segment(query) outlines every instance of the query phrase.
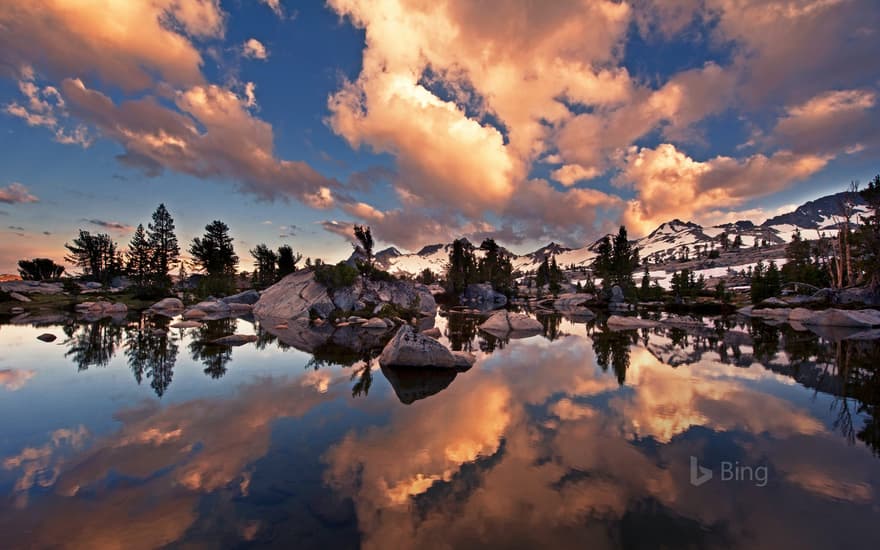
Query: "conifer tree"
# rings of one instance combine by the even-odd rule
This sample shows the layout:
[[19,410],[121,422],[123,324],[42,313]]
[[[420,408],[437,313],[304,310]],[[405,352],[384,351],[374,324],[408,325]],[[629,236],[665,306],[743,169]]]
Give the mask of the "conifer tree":
[[179,261],[180,248],[175,233],[175,227],[173,219],[164,204],[160,204],[152,216],[152,222],[148,224],[146,238],[153,256],[152,260],[151,273],[154,285],[160,287],[170,287],[171,281],[169,274]]
[[127,257],[127,271],[129,276],[136,287],[143,288],[149,286],[153,273],[153,264],[154,256],[153,251],[148,241],[142,224],[139,224],[136,229],[128,246]]

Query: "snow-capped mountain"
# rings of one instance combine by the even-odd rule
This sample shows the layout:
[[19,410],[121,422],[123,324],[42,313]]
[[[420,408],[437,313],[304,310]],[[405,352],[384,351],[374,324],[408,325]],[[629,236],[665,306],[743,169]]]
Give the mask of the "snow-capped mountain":
[[[705,257],[713,250],[721,250],[724,233],[731,246],[737,240],[740,247],[728,249],[727,259],[709,271],[724,271],[727,266],[738,269],[757,262],[754,251],[761,247],[772,251],[773,259],[783,256],[780,245],[790,242],[795,231],[799,230],[805,239],[815,239],[820,234],[833,237],[836,233],[836,217],[841,215],[847,193],[838,193],[807,202],[791,212],[774,217],[758,225],[748,220],[711,226],[702,226],[693,222],[676,219],[663,223],[648,235],[633,241],[643,259],[647,258],[653,264],[661,264],[674,259]],[[439,243],[424,247],[416,253],[405,254],[392,247],[376,253],[376,262],[393,274],[417,275],[426,268],[437,274],[444,274],[452,243]],[[527,254],[517,255],[501,248],[511,259],[515,270],[525,273],[536,270],[546,257],[554,257],[561,267],[589,267],[597,256],[596,249],[601,239],[579,248],[569,248],[554,242]],[[867,214],[869,209],[859,195],[850,195],[856,216]],[[477,257],[482,257],[482,251],[465,239],[466,246],[472,249]],[[741,256],[743,266],[731,264],[731,255]]]

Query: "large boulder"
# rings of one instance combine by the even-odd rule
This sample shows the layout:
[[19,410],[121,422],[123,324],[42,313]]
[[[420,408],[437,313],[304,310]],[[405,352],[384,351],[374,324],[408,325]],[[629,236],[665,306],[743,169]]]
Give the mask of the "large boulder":
[[437,340],[418,333],[409,325],[403,325],[394,336],[386,345],[379,357],[379,362],[382,367],[397,366],[414,367],[458,368],[459,360],[451,352]]
[[485,283],[480,284],[469,284],[459,299],[462,304],[471,306],[486,310],[498,309],[507,305],[507,296],[494,290],[491,284]]
[[252,305],[257,303],[261,295],[255,290],[251,289],[231,296],[222,298],[221,301],[226,304],[239,304]]
[[287,319],[315,317],[326,318],[335,311],[348,312],[364,310],[369,303],[374,310],[377,315],[387,303],[398,309],[415,308],[420,315],[433,317],[438,306],[427,286],[406,281],[364,281],[359,277],[352,286],[330,290],[315,280],[313,270],[302,270],[289,275],[263,292],[254,307],[253,312],[259,317],[270,317],[278,319]]
[[508,312],[509,311],[500,311],[493,314],[484,322],[478,328],[495,336],[515,338],[527,337],[543,332],[543,327],[540,322],[524,314]]
[[317,316],[324,318],[336,308],[326,290],[325,286],[315,281],[313,270],[301,270],[288,275],[275,284],[263,291],[253,310],[254,314],[261,317],[269,317],[281,319],[291,319],[303,317],[309,317],[311,311],[315,309]]

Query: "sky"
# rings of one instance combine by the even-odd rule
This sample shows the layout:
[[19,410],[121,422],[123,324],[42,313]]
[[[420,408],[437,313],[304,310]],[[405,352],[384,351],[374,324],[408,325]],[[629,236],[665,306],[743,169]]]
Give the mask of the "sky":
[[379,244],[409,251],[464,235],[476,241],[491,236],[515,252],[526,252],[552,241],[580,247],[622,224],[637,238],[672,217],[710,225],[747,218],[757,222],[810,199],[841,190],[880,171],[880,58],[877,54],[880,8],[875,0],[497,0],[5,0],[0,13],[0,272],[14,272],[18,258],[49,257],[60,261],[78,229],[111,234],[124,249],[136,224],[145,223],[160,201],[172,212],[183,248],[215,218],[229,224],[244,270],[251,266],[248,250],[259,243],[289,244],[303,255],[333,261],[349,256],[351,224],[369,224]]

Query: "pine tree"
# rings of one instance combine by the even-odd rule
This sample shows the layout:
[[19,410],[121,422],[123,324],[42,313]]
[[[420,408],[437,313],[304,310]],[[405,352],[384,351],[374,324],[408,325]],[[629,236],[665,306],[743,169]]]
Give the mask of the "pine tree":
[[205,226],[205,234],[202,238],[196,237],[193,241],[189,250],[197,265],[209,275],[226,275],[231,276],[235,274],[239,259],[234,251],[233,240],[229,233],[229,227],[221,221],[216,220]]
[[145,234],[143,225],[139,223],[128,246],[127,257],[127,271],[129,276],[136,287],[143,288],[149,286],[153,273],[153,264],[154,254]]
[[277,257],[277,276],[279,279],[284,277],[287,275],[296,271],[296,265],[302,258],[301,254],[295,254],[289,245],[283,245],[278,248]]
[[108,285],[112,278],[120,274],[122,270],[122,259],[116,244],[108,234],[91,234],[87,231],[79,230],[78,236],[70,243],[66,243],[65,247],[69,252],[65,260],[78,266],[82,271],[82,276]]
[[476,262],[473,254],[466,245],[464,239],[458,239],[452,242],[452,250],[450,254],[446,277],[448,290],[456,295],[458,295],[464,291],[468,284],[474,281],[476,274]]
[[171,286],[170,271],[175,267],[179,260],[180,249],[175,233],[175,227],[173,219],[164,204],[160,204],[152,216],[152,221],[148,226],[146,238],[153,255],[152,262],[151,275],[155,286],[167,288]]
[[265,244],[259,244],[253,249],[249,251],[255,261],[255,268],[253,276],[253,282],[257,287],[264,288],[269,286],[275,283],[277,276],[276,264],[278,261],[278,255]]

